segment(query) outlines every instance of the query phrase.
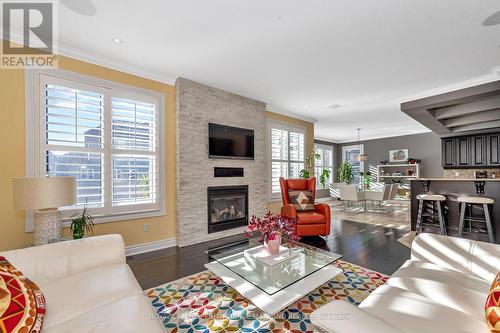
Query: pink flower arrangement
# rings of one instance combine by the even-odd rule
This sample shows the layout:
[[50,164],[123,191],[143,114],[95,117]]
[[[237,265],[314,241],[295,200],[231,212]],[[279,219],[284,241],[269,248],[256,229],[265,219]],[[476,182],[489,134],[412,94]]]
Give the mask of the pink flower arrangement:
[[250,234],[256,231],[261,232],[260,240],[266,243],[268,241],[277,239],[280,236],[292,240],[298,240],[299,238],[296,232],[296,225],[298,221],[298,218],[287,217],[279,215],[275,216],[269,211],[263,218],[258,218],[254,216],[250,219],[248,228],[247,229],[247,237],[250,237]]

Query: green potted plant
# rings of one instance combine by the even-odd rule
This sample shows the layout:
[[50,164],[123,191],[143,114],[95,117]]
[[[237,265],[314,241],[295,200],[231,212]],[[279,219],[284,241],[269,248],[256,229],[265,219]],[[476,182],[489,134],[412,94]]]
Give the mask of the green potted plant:
[[365,172],[360,172],[359,174],[362,180],[361,182],[363,186],[365,189],[369,189],[370,188],[371,180],[371,172],[369,171]]
[[344,161],[339,164],[337,172],[338,181],[341,183],[349,184],[353,181],[354,177],[352,169],[352,165],[348,162]]
[[[310,156],[306,157],[306,165],[305,169],[300,170],[299,176],[305,179],[309,178],[313,175],[314,171],[314,165],[315,160],[319,160],[321,159],[321,155],[315,150]],[[317,175],[319,181],[323,188],[326,186],[326,183],[330,176],[331,171],[326,169],[323,169],[322,173],[319,175]]]
[[86,233],[93,235],[94,219],[92,215],[91,215],[88,210],[85,206],[82,212],[75,213],[72,217],[72,222],[70,228],[74,239],[81,239]]

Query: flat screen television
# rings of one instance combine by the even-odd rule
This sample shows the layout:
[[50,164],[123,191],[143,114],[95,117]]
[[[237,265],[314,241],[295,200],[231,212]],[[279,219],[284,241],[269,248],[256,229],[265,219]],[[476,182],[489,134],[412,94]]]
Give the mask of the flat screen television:
[[250,159],[254,159],[254,130],[233,127],[210,123],[209,124],[209,158]]

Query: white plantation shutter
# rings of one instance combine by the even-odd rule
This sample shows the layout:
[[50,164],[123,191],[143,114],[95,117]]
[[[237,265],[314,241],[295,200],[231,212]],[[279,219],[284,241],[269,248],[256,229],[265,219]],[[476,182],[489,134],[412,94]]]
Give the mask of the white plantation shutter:
[[92,87],[87,87],[79,84],[72,87],[60,85],[44,83],[42,87],[43,126],[45,135],[42,144],[42,150],[44,174],[51,176],[73,176],[77,178],[77,206],[86,205],[90,207],[103,207],[104,203],[103,190],[103,105],[103,95],[97,91],[92,91]]
[[280,192],[279,177],[289,178],[298,178],[300,170],[304,168],[305,144],[305,130],[298,128],[287,126],[280,123],[270,122],[270,136],[271,168],[270,185],[271,196],[278,196]]
[[40,75],[40,128],[43,139],[40,145],[40,175],[77,177],[78,202],[76,206],[65,208],[69,210],[86,205],[97,216],[105,216],[159,210],[161,206],[160,176],[161,162],[160,145],[161,147],[159,101],[154,94],[148,95],[139,94],[135,91],[117,90],[107,87],[59,78],[47,75]]
[[112,97],[112,166],[113,170],[112,189],[112,206],[119,206],[135,204],[154,203],[157,195],[157,176],[158,172],[156,154],[159,139],[158,135],[156,105],[128,99]]
[[325,168],[330,171],[330,176],[328,180],[325,185],[325,188],[328,188],[333,181],[333,147],[328,145],[316,144],[315,147],[316,152],[320,154],[321,158],[319,160],[315,160],[315,174],[317,178],[317,185],[320,186],[322,185],[319,182],[319,177]]
[[290,143],[289,147],[290,151],[290,163],[289,178],[299,178],[300,170],[304,169],[304,133],[296,132],[290,129],[289,133]]

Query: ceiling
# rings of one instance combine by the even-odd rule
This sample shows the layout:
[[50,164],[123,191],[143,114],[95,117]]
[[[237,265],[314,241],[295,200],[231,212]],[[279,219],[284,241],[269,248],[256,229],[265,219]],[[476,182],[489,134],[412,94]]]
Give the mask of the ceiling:
[[[399,110],[399,103],[423,92],[485,75],[491,80],[491,68],[500,65],[500,25],[488,27],[482,25],[483,20],[500,8],[499,0],[271,0],[193,0],[171,1],[91,0],[97,8],[94,16],[81,15],[59,5],[59,39],[63,53],[171,83],[178,77],[183,77],[265,102],[271,110],[317,120],[315,131],[318,138],[339,142],[356,140],[356,128],[361,127],[361,139],[366,139],[425,132],[429,130]],[[120,44],[111,41],[117,37],[124,41]]]

